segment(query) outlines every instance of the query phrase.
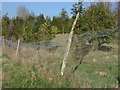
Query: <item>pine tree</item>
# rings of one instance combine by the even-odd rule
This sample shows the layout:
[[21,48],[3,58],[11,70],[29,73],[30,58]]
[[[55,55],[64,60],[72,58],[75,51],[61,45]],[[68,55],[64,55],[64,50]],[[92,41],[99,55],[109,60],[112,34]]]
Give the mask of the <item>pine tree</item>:
[[62,10],[60,14],[61,22],[62,28],[61,29],[63,30],[60,32],[64,34],[67,30],[68,28],[67,27],[68,19],[68,15],[64,8],[62,8]]
[[110,11],[110,10],[107,6],[102,3],[98,3],[96,4],[92,4],[89,8],[85,10],[84,15],[83,13],[84,23],[83,21],[84,25],[83,28],[87,30],[88,31],[95,31],[105,29],[109,29],[115,27],[115,18]]
[[82,34],[81,28],[83,24],[83,17],[82,17],[84,9],[83,8],[83,3],[82,2],[78,2],[78,3],[73,4],[73,8],[70,10],[72,10],[71,14],[73,14],[72,19],[75,19],[76,16],[79,11],[79,18],[76,25],[75,30],[75,32],[73,33],[78,34]]
[[8,13],[6,13],[2,18],[2,35],[5,36],[6,39],[8,36],[9,28],[10,20],[8,16],[7,17]]
[[40,14],[40,15],[36,17],[36,19],[39,24],[40,25],[45,23],[45,19],[43,14]]
[[61,33],[62,33],[61,29],[62,31],[62,25],[61,18],[59,17],[53,16],[53,18],[51,22],[52,27],[53,26],[56,26],[58,28],[58,32]]
[[15,40],[19,40],[18,39],[22,38],[23,34],[24,26],[24,20],[21,18],[17,16],[18,17],[14,18],[14,33],[13,33]]
[[41,41],[50,40],[54,38],[55,36],[54,32],[53,32],[49,21],[46,21],[45,23],[40,26],[39,31],[37,34],[37,40]]
[[82,2],[78,2],[78,3],[73,4],[73,8],[70,10],[72,10],[71,14],[73,14],[72,18],[75,18],[78,12],[81,13],[79,15],[81,16],[83,11],[83,7],[81,6],[83,6]]
[[35,26],[34,25],[35,21],[35,17],[30,15],[26,18],[25,25],[23,33],[23,38],[25,42],[30,42],[34,41],[34,35],[36,35],[32,32],[34,32],[34,28]]

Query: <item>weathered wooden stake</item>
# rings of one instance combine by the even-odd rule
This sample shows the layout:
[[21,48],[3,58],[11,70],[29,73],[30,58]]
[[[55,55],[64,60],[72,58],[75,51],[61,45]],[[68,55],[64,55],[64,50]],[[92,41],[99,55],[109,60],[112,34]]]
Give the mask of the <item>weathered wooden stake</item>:
[[63,77],[65,66],[66,66],[66,62],[69,52],[72,40],[72,38],[74,31],[73,31],[75,27],[77,20],[79,16],[79,11],[76,16],[75,21],[73,23],[73,27],[72,25],[71,31],[69,35],[68,43],[65,54],[64,55],[62,66],[61,70],[61,74]]
[[20,43],[20,39],[18,39],[18,42],[16,52],[16,56],[17,56],[19,48]]
[[3,46],[3,48],[5,44],[4,40],[4,36],[2,36],[2,40]]

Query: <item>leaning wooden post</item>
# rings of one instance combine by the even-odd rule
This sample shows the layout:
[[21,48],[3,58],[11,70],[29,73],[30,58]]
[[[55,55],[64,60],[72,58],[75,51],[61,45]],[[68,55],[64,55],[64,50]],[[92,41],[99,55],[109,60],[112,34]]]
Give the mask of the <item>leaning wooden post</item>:
[[17,56],[19,48],[20,43],[20,39],[18,39],[18,42],[16,52],[16,56]]
[[74,31],[73,31],[75,27],[77,20],[79,16],[79,11],[76,16],[75,21],[73,23],[73,27],[72,25],[71,31],[69,35],[68,43],[65,54],[64,55],[62,66],[61,70],[61,74],[63,77],[65,66],[66,66],[66,62],[69,52],[72,40],[72,38]]

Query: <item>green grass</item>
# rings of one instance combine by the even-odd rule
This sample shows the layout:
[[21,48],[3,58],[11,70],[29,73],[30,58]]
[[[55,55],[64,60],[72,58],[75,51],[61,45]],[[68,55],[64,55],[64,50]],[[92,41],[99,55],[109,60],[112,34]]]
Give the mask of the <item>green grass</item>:
[[60,35],[55,38],[55,41],[51,44],[61,46],[61,48],[59,48],[51,53],[48,53],[48,51],[41,50],[37,51],[33,49],[31,49],[25,48],[22,52],[21,50],[16,58],[15,53],[12,49],[8,48],[4,48],[3,50],[3,54],[1,58],[3,59],[2,67],[3,75],[3,79],[2,86],[5,88],[116,88],[118,85],[117,76],[118,78],[118,51],[117,40],[114,40],[111,44],[107,45],[110,46],[114,48],[109,52],[105,52],[98,50],[91,52],[87,55],[86,54],[85,59],[82,64],[78,67],[74,73],[72,72],[74,67],[78,64],[79,60],[74,60],[70,52],[67,62],[67,65],[65,69],[65,73],[64,76],[60,76],[60,71],[61,65],[67,42],[67,35],[61,36]]

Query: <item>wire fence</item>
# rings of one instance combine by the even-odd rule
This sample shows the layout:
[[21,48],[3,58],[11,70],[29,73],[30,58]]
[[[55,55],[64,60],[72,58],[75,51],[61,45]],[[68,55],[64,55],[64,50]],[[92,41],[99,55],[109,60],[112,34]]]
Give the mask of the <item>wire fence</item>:
[[[101,30],[94,32],[88,32],[81,35],[74,36],[75,39],[77,37],[83,40],[86,39],[89,41],[90,40],[94,40],[92,39],[99,38],[106,37],[114,35],[114,33],[118,31],[118,28],[114,28],[116,29],[107,29]],[[54,40],[46,40],[48,41],[34,42],[26,43],[20,42],[19,48],[20,47],[30,47],[34,48],[38,50],[39,49],[52,49],[61,48],[56,45],[51,44],[56,41]],[[4,44],[12,48],[16,49],[17,47],[17,42],[14,42],[10,40],[4,39]]]
[[99,30],[94,32],[90,31],[92,32],[83,33],[85,34],[74,36],[79,38],[81,39],[85,39],[90,40],[92,39],[105,37],[110,36],[114,36],[115,33],[118,32],[118,28],[113,28],[115,29],[107,29]]
[[[52,49],[53,47],[53,49],[58,47],[54,46],[48,46],[48,43],[52,42],[54,40],[47,40],[49,41],[36,42],[26,43],[20,42],[19,48],[20,47],[29,47],[37,49]],[[10,40],[4,39],[4,41],[5,45],[6,45],[14,49],[18,48],[17,47],[17,42],[14,42]]]

